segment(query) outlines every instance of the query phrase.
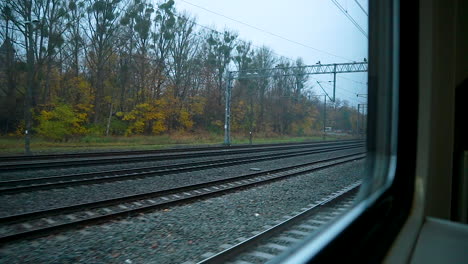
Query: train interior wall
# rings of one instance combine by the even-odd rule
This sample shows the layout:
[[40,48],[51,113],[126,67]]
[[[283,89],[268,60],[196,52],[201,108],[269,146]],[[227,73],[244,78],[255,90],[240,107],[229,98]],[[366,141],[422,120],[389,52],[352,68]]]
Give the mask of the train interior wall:
[[389,252],[385,261],[389,263],[465,263],[468,258],[466,247],[468,243],[468,230],[467,219],[468,205],[467,146],[466,113],[466,106],[468,75],[468,1],[460,0],[420,0],[419,17],[419,78],[418,147],[415,192],[411,214]]

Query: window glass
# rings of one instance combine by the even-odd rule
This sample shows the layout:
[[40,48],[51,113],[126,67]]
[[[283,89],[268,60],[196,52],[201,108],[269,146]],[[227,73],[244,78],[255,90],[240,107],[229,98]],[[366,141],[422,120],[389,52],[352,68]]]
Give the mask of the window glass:
[[[367,0],[283,1],[137,0],[20,0],[1,2],[0,27],[0,261],[6,263],[187,263],[228,261],[265,262],[281,254],[349,211],[358,196],[360,185],[367,185],[360,197],[365,197],[385,182],[386,178],[371,178],[378,171],[388,171],[389,163],[373,162],[389,158],[387,153],[367,144],[369,112],[369,78],[369,12]],[[396,113],[383,113],[385,119]]]

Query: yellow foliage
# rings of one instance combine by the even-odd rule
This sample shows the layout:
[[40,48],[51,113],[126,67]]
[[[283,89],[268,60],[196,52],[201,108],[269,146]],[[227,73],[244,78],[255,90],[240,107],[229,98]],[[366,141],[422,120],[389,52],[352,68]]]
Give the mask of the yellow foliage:
[[190,111],[192,115],[201,115],[203,114],[207,99],[200,96],[195,96],[197,97],[191,97],[189,101],[192,103],[189,105]]
[[82,77],[75,77],[65,81],[63,85],[63,89],[66,93],[64,99],[73,105],[79,106],[82,108],[93,109],[92,103],[94,99],[92,92],[91,84]]
[[21,120],[16,128],[16,129],[13,133],[9,133],[8,136],[23,136],[25,131],[25,124],[24,120]]
[[139,120],[135,122],[132,127],[131,127],[126,131],[130,131],[129,132],[133,130],[136,133],[143,133],[144,131],[145,123],[143,121]]
[[44,137],[55,140],[66,140],[74,136],[84,135],[87,131],[86,127],[83,126],[86,121],[88,116],[87,113],[82,113],[68,105],[64,104],[59,104],[49,111],[43,109],[36,118],[40,124],[37,128],[38,133]]
[[165,131],[166,129],[165,124],[164,126],[164,122],[159,120],[159,121],[154,122],[152,129],[152,132],[156,134],[159,134]]
[[122,120],[130,121],[130,124],[126,130],[126,135],[139,134],[145,133],[145,130],[149,130],[155,134],[159,134],[163,132],[167,129],[164,123],[166,117],[164,113],[164,104],[158,100],[151,103],[144,103],[136,105],[132,111],[124,113],[122,112],[117,113],[117,116],[122,117]]
[[291,124],[290,132],[294,135],[302,136],[309,135],[313,134],[313,128],[316,118],[317,113],[315,108],[308,106],[304,104],[297,104],[293,106],[292,112],[294,116],[293,122]]
[[118,112],[116,115],[124,121],[128,121],[129,125],[126,131],[126,135],[140,134],[145,133],[160,134],[166,132],[170,129],[176,128],[180,130],[191,130],[195,124],[194,120],[194,116],[203,114],[206,100],[200,97],[192,97],[184,103],[180,98],[175,97],[168,93],[160,99],[148,102],[137,104],[134,109],[128,112]]
[[240,101],[233,105],[233,107],[231,111],[232,121],[232,130],[248,130],[250,125],[248,121],[248,117],[249,111],[248,107],[245,101],[241,100]]
[[187,129],[191,129],[194,123],[192,120],[190,115],[188,111],[184,109],[183,108],[180,112],[179,121],[182,126]]
[[220,120],[214,120],[216,121],[212,121],[211,124],[219,128],[222,128],[224,126],[224,122]]
[[53,113],[48,111],[42,110],[40,114],[41,115],[43,120],[46,121],[50,120],[54,117]]

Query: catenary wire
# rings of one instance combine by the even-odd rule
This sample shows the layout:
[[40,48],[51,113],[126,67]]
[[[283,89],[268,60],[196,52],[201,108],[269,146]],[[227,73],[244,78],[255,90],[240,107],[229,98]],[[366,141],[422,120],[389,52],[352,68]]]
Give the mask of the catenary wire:
[[367,39],[368,37],[368,36],[366,32],[362,28],[354,19],[351,15],[349,15],[347,11],[336,1],[338,0],[331,0],[335,5],[354,25]]
[[[192,21],[194,24],[201,28],[203,28],[217,34],[219,34],[221,35],[225,33],[223,33],[211,28],[204,25],[202,25],[194,21]],[[247,41],[239,39],[237,42],[240,43],[244,43],[244,44],[248,43],[252,46],[258,48],[263,48],[259,46]],[[279,54],[271,50],[272,53],[278,56],[291,61],[294,62],[295,62],[295,60],[291,58],[286,57],[286,56]],[[174,14],[174,16],[178,17],[178,18],[187,20],[191,18],[186,18],[177,14]]]
[[321,53],[327,54],[327,55],[342,59],[349,61],[353,61],[353,60],[322,50],[313,47],[287,38],[277,34],[257,27],[233,18],[224,15],[201,6],[192,3],[184,0],[180,0],[180,1],[193,6],[201,9],[213,14],[223,17],[227,19],[254,29],[265,33],[284,40],[295,44],[298,45],[311,49]]
[[364,13],[368,16],[367,10],[366,12],[365,10],[362,6],[358,1],[359,0],[354,0],[356,3]]

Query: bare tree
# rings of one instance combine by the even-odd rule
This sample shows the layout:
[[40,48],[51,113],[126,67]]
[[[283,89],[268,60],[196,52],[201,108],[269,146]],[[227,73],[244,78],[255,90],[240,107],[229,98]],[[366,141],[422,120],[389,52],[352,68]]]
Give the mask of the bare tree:
[[[232,52],[236,45],[237,34],[234,33],[227,30],[225,30],[223,34],[219,34],[216,32],[212,32],[206,41],[207,41],[208,45],[208,62],[213,68],[216,72],[216,76],[217,86],[220,92],[224,90],[223,79],[227,69],[229,65],[233,58]],[[218,104],[221,105],[221,96],[218,99]]]
[[120,14],[119,11],[119,4],[121,0],[98,0],[96,1],[88,0],[87,17],[87,31],[85,31],[88,38],[88,47],[86,58],[92,73],[93,84],[95,92],[94,119],[95,125],[99,122],[102,115],[102,109],[104,98],[104,81],[107,76],[106,65],[114,50],[114,44],[119,26],[118,19]]
[[161,4],[160,4],[155,12],[155,16],[153,20],[153,26],[151,34],[153,55],[154,57],[154,69],[152,75],[153,76],[152,81],[154,83],[155,87],[153,91],[152,98],[158,99],[162,94],[162,89],[167,80],[167,76],[169,75],[168,61],[170,56],[170,49],[172,48],[174,36],[174,28],[176,21],[175,15],[174,0],[169,0]]
[[64,40],[62,36],[66,29],[66,25],[64,19],[67,13],[66,12],[65,2],[62,0],[46,0],[44,1],[35,1],[35,7],[34,9],[35,15],[39,20],[39,30],[36,31],[36,36],[38,48],[36,50],[36,59],[38,63],[38,69],[41,73],[44,71],[42,66],[46,65],[45,74],[45,82],[40,101],[44,105],[51,97],[50,91],[51,77],[51,72],[54,60],[59,53],[59,49],[63,46]]
[[197,51],[197,47],[196,36],[194,32],[194,21],[186,15],[182,15],[177,20],[174,30],[174,40],[172,48],[170,49],[171,55],[171,76],[173,87],[173,96],[184,100],[190,84],[192,59],[195,55]]
[[[268,73],[261,69],[273,68],[275,63],[276,63],[277,59],[274,55],[272,50],[264,46],[256,50],[252,63],[252,69],[259,69],[255,72],[260,76],[264,76]],[[266,105],[266,95],[268,90],[269,84],[269,79],[265,77],[260,77],[255,79],[257,92],[259,104],[258,123],[259,124],[258,129],[264,130],[266,121],[265,117]]]
[[81,24],[84,19],[85,7],[85,3],[82,1],[68,0],[68,8],[69,12],[67,17],[67,42],[69,43],[69,47],[72,59],[71,66],[72,70],[75,78],[80,74],[80,55],[82,51],[84,43],[83,42],[83,37],[81,31]]

